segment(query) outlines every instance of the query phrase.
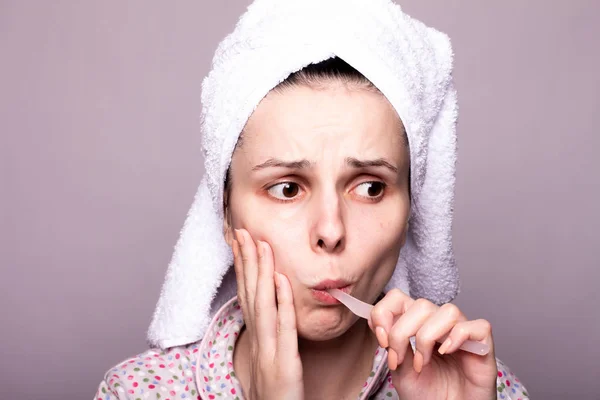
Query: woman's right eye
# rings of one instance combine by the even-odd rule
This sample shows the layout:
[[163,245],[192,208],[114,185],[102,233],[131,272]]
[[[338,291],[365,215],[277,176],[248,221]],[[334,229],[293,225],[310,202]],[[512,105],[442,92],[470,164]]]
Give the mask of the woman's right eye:
[[285,201],[289,201],[294,199],[298,195],[300,191],[300,186],[293,182],[283,182],[272,186],[268,188],[268,193],[275,198],[279,200]]

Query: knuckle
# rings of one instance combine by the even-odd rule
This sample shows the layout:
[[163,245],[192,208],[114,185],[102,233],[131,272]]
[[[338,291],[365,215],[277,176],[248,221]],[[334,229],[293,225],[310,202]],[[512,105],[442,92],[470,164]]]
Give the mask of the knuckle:
[[469,332],[468,328],[462,323],[456,325],[454,330],[456,335],[462,338],[468,336]]
[[257,319],[261,317],[263,312],[263,309],[259,302],[255,302],[254,307],[254,318]]
[[428,300],[424,298],[419,298],[414,302],[413,307],[416,307],[417,310],[424,311],[432,310],[432,309],[436,308],[436,306]]
[[282,317],[278,317],[276,323],[276,328],[277,334],[281,334],[288,330],[288,323]]
[[399,348],[404,344],[406,340],[408,340],[409,335],[404,331],[403,327],[396,324],[392,328],[389,334],[389,342],[391,346],[395,348]]
[[421,344],[422,345],[429,345],[433,343],[434,343],[435,339],[431,333],[431,332],[423,330],[419,330],[415,336],[416,338],[417,343]]
[[400,298],[406,296],[401,290],[397,288],[394,288],[389,291],[388,290],[388,295],[395,298]]
[[408,338],[400,335],[390,335],[389,338],[389,346],[397,351],[403,349]]
[[279,327],[280,332],[283,334],[294,332],[296,328],[295,327],[294,322],[290,320],[291,321],[281,321]]
[[486,332],[491,333],[492,329],[492,325],[491,324],[488,320],[482,319],[477,320],[477,321],[482,327]]
[[441,310],[453,320],[458,320],[462,314],[459,308],[455,305],[451,303],[446,303],[440,307]]
[[371,316],[375,323],[376,322],[380,320],[383,319],[387,311],[382,305],[378,304],[376,304],[372,310],[371,312]]

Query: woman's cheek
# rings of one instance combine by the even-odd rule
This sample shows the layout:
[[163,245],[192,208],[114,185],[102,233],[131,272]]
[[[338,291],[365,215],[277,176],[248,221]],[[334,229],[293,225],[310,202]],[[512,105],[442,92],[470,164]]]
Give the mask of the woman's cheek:
[[297,271],[294,270],[294,265],[300,261],[302,257],[299,250],[298,241],[290,240],[290,231],[282,235],[280,231],[279,234],[271,236],[273,239],[269,241],[272,247],[274,256],[274,264],[275,270],[285,275],[290,279],[294,279]]
[[275,219],[281,223],[291,224],[295,221],[297,222],[300,217],[305,217],[302,214],[306,208],[305,204],[302,202],[291,202],[289,203],[276,203],[268,207],[268,211],[271,215],[273,219]]
[[245,221],[244,224],[255,240],[259,240],[267,242],[270,246],[273,253],[275,270],[287,274],[286,266],[290,265],[292,261],[300,257],[300,245],[302,238],[297,220],[295,224],[281,219],[279,214],[270,213],[271,215],[261,219],[259,214],[254,214],[253,217]]
[[[360,243],[360,251],[355,253],[355,259],[361,260],[363,270],[361,276],[369,283],[365,287],[368,291],[367,297],[371,297],[376,298],[381,290],[390,279],[395,269],[401,248],[401,243],[403,231],[401,227],[404,223],[400,219],[396,220],[377,218],[373,216],[370,223],[360,225],[360,229],[356,230],[357,235],[354,243]],[[360,221],[354,221],[357,227]],[[373,220],[378,221],[373,224]],[[348,249],[352,251],[356,249]]]

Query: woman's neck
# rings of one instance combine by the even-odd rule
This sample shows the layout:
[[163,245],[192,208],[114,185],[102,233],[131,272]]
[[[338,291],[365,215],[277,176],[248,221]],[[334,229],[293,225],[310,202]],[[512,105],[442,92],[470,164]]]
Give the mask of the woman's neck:
[[328,341],[318,342],[299,339],[299,349],[303,367],[303,374],[306,399],[356,399],[372,369],[374,355],[378,346],[376,338],[368,326],[366,320],[360,319],[342,336]]
[[[345,334],[337,338],[327,341],[318,342],[299,339],[299,350],[302,362],[305,399],[327,399],[331,398],[340,399],[356,399],[364,383],[371,372],[374,354],[378,346],[376,339],[369,328],[365,320],[361,319],[354,324]],[[247,393],[251,384],[250,379],[250,341],[249,332],[244,329],[236,343],[234,354],[234,370],[245,393]]]

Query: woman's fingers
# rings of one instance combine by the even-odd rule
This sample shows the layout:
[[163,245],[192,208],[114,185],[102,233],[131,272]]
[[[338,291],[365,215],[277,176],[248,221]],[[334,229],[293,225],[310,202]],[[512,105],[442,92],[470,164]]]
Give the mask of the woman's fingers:
[[243,298],[244,310],[247,324],[249,329],[254,331],[256,340],[261,352],[266,355],[273,355],[280,344],[286,345],[289,341],[281,338],[289,337],[293,339],[293,344],[297,353],[297,338],[295,314],[291,287],[287,278],[283,277],[284,282],[282,291],[278,289],[277,294],[284,297],[276,299],[275,292],[275,282],[274,259],[272,250],[268,243],[261,241],[254,241],[248,232],[243,229],[235,230],[239,245],[239,254],[234,253],[238,291]]
[[[244,277],[244,267],[241,252],[241,247],[238,241],[234,239],[232,245],[232,249],[234,257],[234,266],[236,278],[237,285],[238,301],[242,309],[244,316],[248,316],[249,312],[247,302]],[[245,321],[249,329],[248,321]]]
[[[397,352],[397,363],[401,364],[404,360],[408,346],[410,342],[410,337],[415,335],[432,315],[436,313],[438,306],[425,299],[418,299],[396,320],[389,334],[389,346]],[[419,357],[415,362],[415,367],[419,368],[420,360]],[[419,350],[419,345],[416,349]]]
[[286,277],[275,272],[274,257],[271,247],[265,242],[257,240],[256,244],[247,231],[241,229],[235,231],[237,241],[233,240],[233,250],[239,301],[243,310],[245,322],[251,338],[250,363],[252,384],[250,398],[275,398],[304,399],[302,365],[298,350],[298,341],[295,312],[291,285]]
[[258,267],[256,246],[253,240],[247,231],[243,229],[235,230],[237,239],[240,246],[241,252],[240,252],[242,263],[242,274],[244,281],[244,291],[242,294],[245,298],[247,312],[250,313],[246,316],[250,319],[253,319],[253,317],[255,306],[254,304],[257,284],[257,273]]
[[401,363],[395,367],[395,375],[400,379],[396,379],[402,384],[406,376],[412,375],[416,373],[415,369],[415,365],[420,362],[419,357],[416,353],[413,353],[413,349],[410,340],[404,350],[405,355],[402,363]]
[[[440,354],[456,352],[467,340],[481,341],[485,343],[491,340],[491,327],[486,320],[469,321],[455,304],[445,304],[441,308],[426,299],[414,300],[399,290],[392,290],[374,307],[371,313],[370,324],[374,330],[380,346],[388,348],[388,362],[390,369],[395,370],[398,365],[410,365],[416,372],[420,372],[424,366],[429,365],[436,343],[447,340],[438,350]],[[416,343],[414,355],[410,343],[410,339],[413,335],[416,339]]]
[[430,362],[434,347],[436,346],[437,341],[443,338],[459,323],[468,320],[456,305],[449,303],[439,307],[434,305],[435,311],[416,332],[416,349],[418,352],[417,357],[416,368],[418,373],[426,365]]
[[[404,314],[415,301],[398,289],[392,289],[386,294],[384,298],[375,305],[371,312],[370,326],[374,329],[381,347],[387,348],[390,344],[385,341],[391,330],[395,320],[398,316]],[[379,327],[382,329],[377,329]]]
[[274,277],[276,282],[278,311],[277,312],[277,350],[276,350],[274,375],[276,378],[276,386],[282,389],[282,395],[274,396],[274,398],[283,398],[293,400],[299,399],[304,399],[304,393],[303,370],[298,348],[298,336],[296,324],[296,317],[294,305],[292,289],[288,279],[282,274],[275,272]]
[[277,313],[274,279],[274,263],[272,250],[266,242],[261,241],[257,241],[258,264],[257,281],[257,286],[254,305],[254,315],[257,339],[260,347],[265,349],[269,353],[274,352],[276,344],[276,337],[277,333],[276,329]]
[[463,345],[465,341],[470,340],[476,341],[488,344],[490,347],[490,351],[487,355],[494,354],[493,345],[491,325],[489,321],[482,319],[476,319],[478,320],[466,321],[462,321],[455,324],[449,334],[447,339],[438,350],[444,354],[450,354],[458,350]]
[[296,324],[296,318],[292,291],[291,286],[287,278],[282,274],[275,272],[275,276],[277,291],[277,303],[278,307],[277,314],[277,335],[278,339],[277,348],[278,354],[280,358],[291,357],[295,360],[298,355],[298,336]]

